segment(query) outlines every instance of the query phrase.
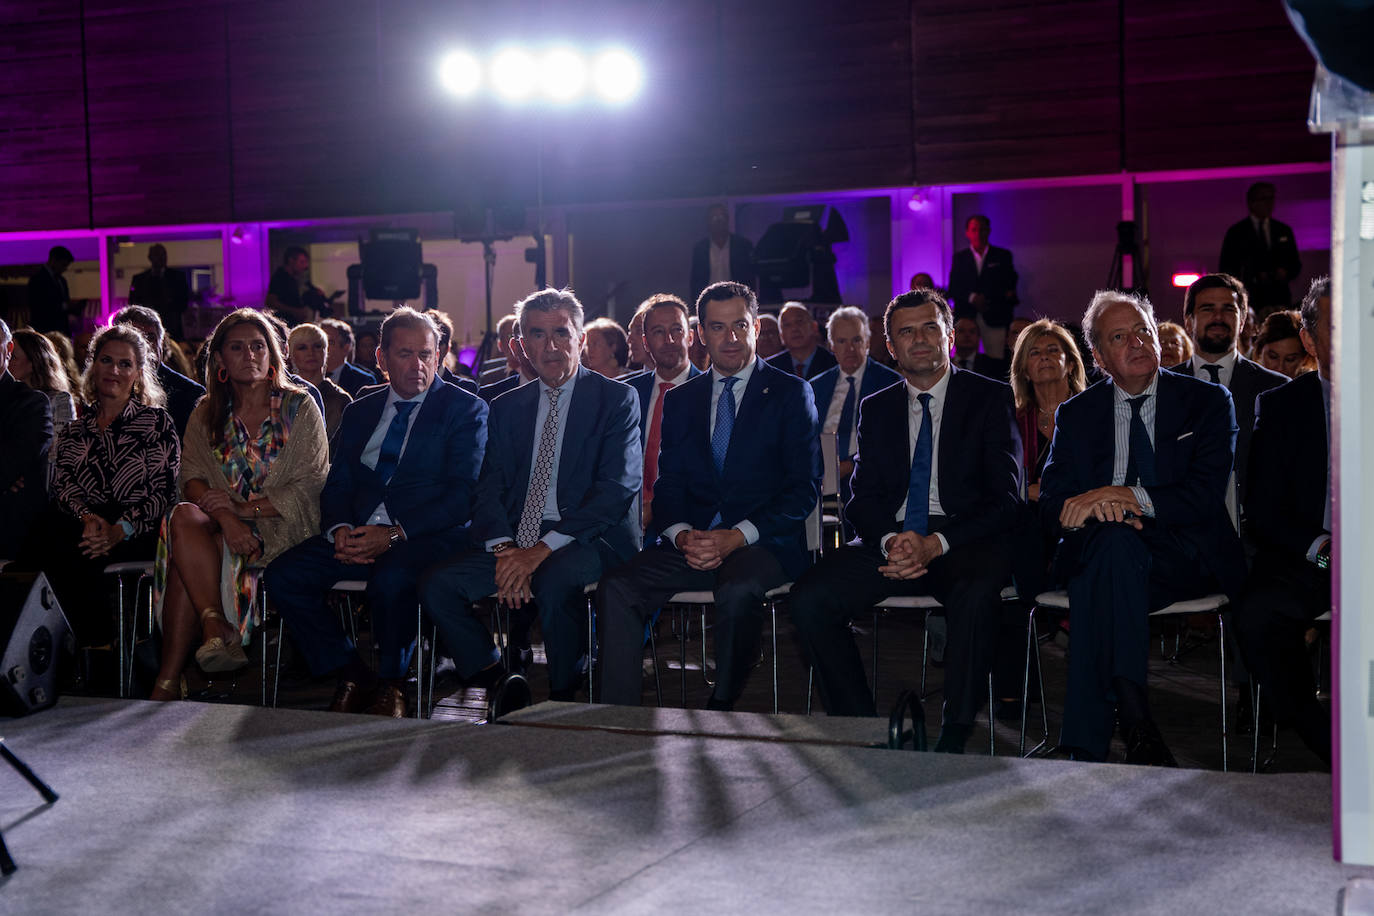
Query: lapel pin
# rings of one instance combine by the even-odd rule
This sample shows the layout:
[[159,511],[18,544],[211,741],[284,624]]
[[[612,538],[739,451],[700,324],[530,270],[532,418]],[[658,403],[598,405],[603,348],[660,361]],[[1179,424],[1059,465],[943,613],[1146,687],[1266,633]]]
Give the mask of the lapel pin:
[[765,388],[762,392],[764,394],[768,394],[769,392],[769,388]]

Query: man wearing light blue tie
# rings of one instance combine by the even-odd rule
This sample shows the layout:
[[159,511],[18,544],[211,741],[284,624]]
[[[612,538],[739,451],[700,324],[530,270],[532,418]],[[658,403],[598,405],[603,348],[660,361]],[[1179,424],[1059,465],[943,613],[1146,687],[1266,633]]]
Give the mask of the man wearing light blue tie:
[[805,381],[758,360],[755,351],[759,315],[753,290],[742,284],[724,281],[705,288],[697,302],[698,333],[711,358],[712,369],[665,393],[658,472],[651,515],[662,536],[628,563],[604,577],[599,590],[602,627],[602,694],[604,702],[637,705],[641,699],[642,652],[645,622],[675,591],[715,590],[716,685],[707,708],[731,710],[759,653],[765,592],[801,574],[808,562],[804,523],[817,505],[821,475],[817,417],[811,389]]
[[823,702],[830,715],[872,716],[877,709],[847,622],[889,596],[932,595],[943,603],[948,623],[944,714],[937,751],[961,753],[987,688],[1002,588],[1011,580],[1008,538],[1019,504],[1021,448],[1009,386],[948,364],[954,319],[944,299],[932,289],[905,292],[888,304],[885,317],[888,345],[904,380],[865,399],[861,404],[858,451],[846,516],[862,543],[831,554],[798,581],[792,591],[791,612],[805,650],[815,669]]

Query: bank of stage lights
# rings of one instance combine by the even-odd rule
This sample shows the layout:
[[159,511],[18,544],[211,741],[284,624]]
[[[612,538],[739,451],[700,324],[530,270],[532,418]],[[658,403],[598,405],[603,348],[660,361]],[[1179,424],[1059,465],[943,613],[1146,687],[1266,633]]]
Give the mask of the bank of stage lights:
[[439,71],[440,81],[448,91],[459,98],[474,99],[488,92],[497,99],[511,104],[549,103],[573,105],[592,98],[611,105],[626,104],[638,94],[643,84],[643,71],[639,61],[621,49],[609,49],[589,56],[571,48],[559,47],[546,50],[532,50],[513,47],[498,51],[485,61],[469,51],[453,51],[443,58]]

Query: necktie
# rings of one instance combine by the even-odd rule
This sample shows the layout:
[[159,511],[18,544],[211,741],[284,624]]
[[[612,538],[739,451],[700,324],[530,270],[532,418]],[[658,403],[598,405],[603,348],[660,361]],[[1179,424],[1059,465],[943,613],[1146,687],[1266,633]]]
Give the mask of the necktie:
[[545,389],[549,399],[549,407],[542,430],[535,462],[531,469],[528,490],[516,533],[517,547],[526,548],[533,546],[540,536],[540,529],[549,486],[556,447],[559,415],[558,411],[559,389]]
[[1132,411],[1129,433],[1129,449],[1125,482],[1127,486],[1152,486],[1155,482],[1155,453],[1140,412],[1148,395],[1142,395],[1128,400]]
[[799,377],[804,377],[805,363],[798,362],[794,364],[794,374]]
[[932,463],[933,426],[930,411],[931,394],[925,393],[917,395],[922,407],[922,417],[912,458],[904,528],[925,536],[928,532],[929,494]]
[[389,424],[383,440],[375,470],[385,483],[389,481],[396,471],[408,428],[408,418],[417,402],[396,401],[395,406],[396,413]]
[[736,407],[732,389],[738,378],[731,376],[723,379],[723,389],[717,404],[716,416],[711,441],[713,460],[718,474],[722,473],[733,429],[736,413]]
[[1220,367],[1214,364],[1204,363],[1202,367],[1209,375],[1209,381],[1215,384],[1220,384]]
[[675,386],[670,382],[659,381],[657,397],[652,414],[646,444],[644,460],[644,474],[643,503],[646,508],[652,501],[654,487],[658,474],[658,460],[661,438],[661,425],[665,392]]
[[856,395],[853,376],[847,376],[848,389],[843,402],[836,430],[837,438],[837,447],[841,460],[848,460],[852,459],[851,444],[856,402]]

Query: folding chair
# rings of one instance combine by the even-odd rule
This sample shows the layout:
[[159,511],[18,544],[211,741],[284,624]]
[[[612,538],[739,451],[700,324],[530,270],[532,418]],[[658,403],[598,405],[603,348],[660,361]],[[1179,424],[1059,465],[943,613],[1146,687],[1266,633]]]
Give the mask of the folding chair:
[[[136,646],[138,597],[145,584],[148,586],[149,634],[152,632],[152,583],[154,567],[154,561],[130,561],[110,564],[104,568],[103,574],[115,577],[117,586],[117,649],[118,697],[127,698],[132,692],[133,669],[132,658]],[[134,588],[134,604],[129,624],[126,629],[125,608],[125,581],[131,577],[136,577]]]

